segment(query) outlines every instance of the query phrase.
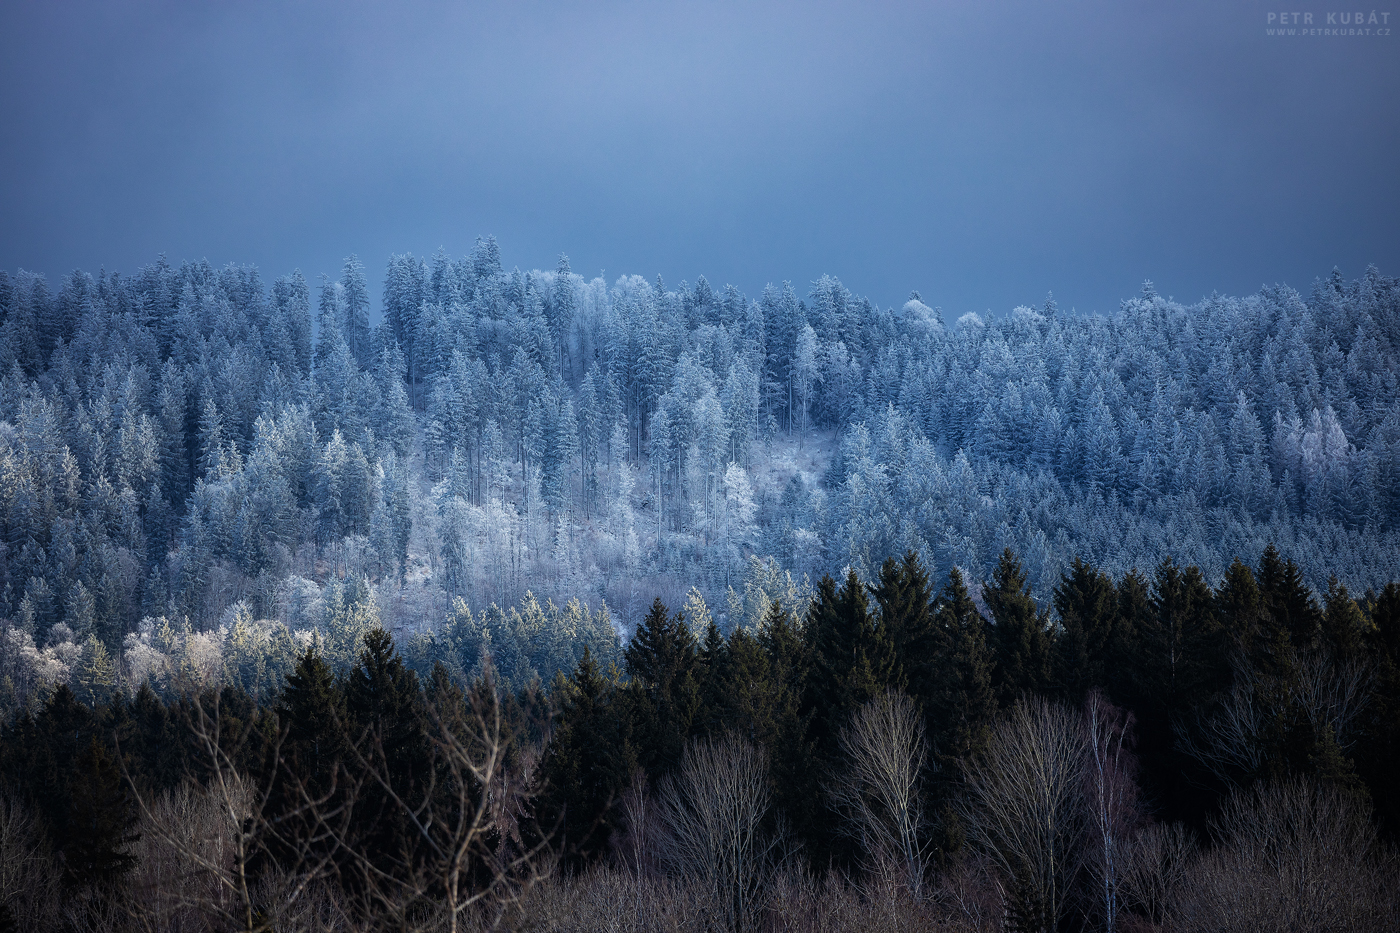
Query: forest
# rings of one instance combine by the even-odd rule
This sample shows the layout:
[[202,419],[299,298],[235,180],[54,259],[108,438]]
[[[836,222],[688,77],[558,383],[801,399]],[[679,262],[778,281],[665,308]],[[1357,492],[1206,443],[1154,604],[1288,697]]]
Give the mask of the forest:
[[421,678],[380,626],[367,631],[354,664],[340,675],[314,644],[298,655],[282,687],[260,702],[241,687],[152,686],[87,704],[63,684],[39,711],[17,715],[0,730],[0,926],[6,929],[313,930],[1386,930],[1400,910],[1397,781],[1400,776],[1400,584],[1355,600],[1335,578],[1319,604],[1299,567],[1267,548],[1255,569],[1237,560],[1214,589],[1196,568],[1163,561],[1149,577],[1131,571],[1118,579],[1077,560],[1042,608],[1009,549],[983,587],[984,617],[957,567],[938,585],[914,553],[884,561],[875,579],[823,577],[801,614],[774,600],[758,630],[703,625],[656,600],[618,659],[603,665],[587,647],[574,670],[547,688],[505,689],[490,667],[465,687],[440,660]]
[[1109,318],[1040,305],[946,320],[916,294],[886,310],[824,276],[801,295],[787,282],[751,299],[732,286],[576,276],[563,256],[554,271],[506,271],[493,238],[464,258],[391,256],[373,319],[366,271],[354,256],[315,290],[298,271],[265,285],[256,268],[159,261],[134,273],[0,274],[0,847],[0,928],[459,928],[490,923],[589,930],[609,902],[632,898],[640,928],[827,929],[920,924],[975,929],[1371,929],[1393,912],[1400,527],[1400,283],[1373,268],[1349,282],[1336,269],[1305,296],[1282,285],[1183,306],[1146,283]]

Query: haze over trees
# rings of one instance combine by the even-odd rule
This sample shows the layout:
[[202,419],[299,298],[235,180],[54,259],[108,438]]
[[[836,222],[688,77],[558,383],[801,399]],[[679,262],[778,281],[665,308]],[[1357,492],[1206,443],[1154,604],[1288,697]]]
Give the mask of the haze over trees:
[[[11,706],[94,668],[96,689],[158,673],[176,642],[195,668],[278,681],[259,653],[321,633],[350,659],[355,612],[425,637],[455,618],[463,670],[472,670],[483,638],[513,684],[573,667],[578,637],[602,652],[612,627],[633,628],[656,593],[678,604],[692,588],[725,629],[758,624],[771,597],[802,600],[817,577],[848,568],[872,579],[885,556],[914,552],[930,567],[961,567],[974,582],[1010,547],[1042,600],[1078,557],[1113,575],[1173,557],[1218,582],[1236,557],[1260,554],[1270,542],[1313,573],[1324,567],[1358,592],[1400,577],[1399,287],[1373,268],[1350,283],[1335,271],[1304,296],[1282,286],[1183,307],[1147,285],[1111,318],[1066,315],[1051,300],[992,319],[968,313],[949,326],[915,294],[899,309],[881,309],[825,276],[800,293],[786,282],[754,298],[712,285],[580,278],[563,257],[554,271],[507,271],[490,238],[465,258],[392,256],[385,273],[381,322],[371,327],[365,268],[355,256],[313,288],[298,271],[266,285],[256,269],[160,261],[133,274],[0,275],[0,603]],[[573,631],[545,650],[529,631]]]
[[[1211,930],[1225,928],[1364,931],[1384,929],[1400,907],[1396,852],[1400,677],[1400,584],[1356,601],[1335,581],[1320,604],[1304,587],[1301,570],[1269,548],[1254,568],[1237,561],[1217,588],[1166,559],[1149,579],[1132,572],[1116,579],[1082,562],[1055,587],[1056,625],[1026,593],[1020,565],[1008,550],[985,589],[997,611],[982,615],[955,568],[935,593],[917,556],[884,562],[877,582],[824,577],[799,616],[773,601],[759,627],[722,634],[712,618],[697,638],[691,618],[656,599],[619,661],[602,667],[589,649],[551,685],[506,689],[489,666],[467,686],[441,659],[422,672],[381,627],[368,628],[342,675],[316,644],[297,655],[282,687],[258,697],[235,683],[217,690],[193,681],[81,703],[68,685],[0,729],[0,920],[22,928],[303,929],[692,929]],[[1030,640],[1015,620],[1024,607],[1037,622]]]
[[[492,239],[463,259],[391,257],[377,326],[359,259],[313,288],[298,271],[265,286],[255,269],[160,261],[134,274],[0,277],[0,927],[460,928],[527,917],[587,929],[624,898],[638,924],[792,928],[846,915],[848,926],[1206,928],[1214,915],[1260,929],[1369,929],[1394,906],[1397,664],[1400,654],[1400,283],[1372,269],[1351,283],[1335,272],[1304,297],[1286,287],[1182,306],[1145,287],[1110,319],[1062,313],[1053,303],[947,323],[917,296],[882,310],[829,278],[746,297],[730,286],[579,278],[562,256],[554,271],[506,271]],[[1259,840],[1286,839],[1287,860],[1271,857]]]

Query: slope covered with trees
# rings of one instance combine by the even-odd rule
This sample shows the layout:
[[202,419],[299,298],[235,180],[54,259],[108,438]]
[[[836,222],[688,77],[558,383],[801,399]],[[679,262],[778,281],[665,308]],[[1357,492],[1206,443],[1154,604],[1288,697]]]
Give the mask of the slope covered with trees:
[[519,683],[571,669],[586,642],[595,650],[640,622],[654,594],[679,605],[693,589],[724,629],[759,624],[769,598],[804,599],[820,575],[850,569],[872,579],[885,557],[913,551],[932,567],[957,566],[979,581],[1011,547],[1043,599],[1078,557],[1116,575],[1172,557],[1199,567],[1209,583],[1272,542],[1305,568],[1327,568],[1358,592],[1400,577],[1400,285],[1373,269],[1350,283],[1335,272],[1304,297],[1286,287],[1183,306],[1145,289],[1110,318],[1065,315],[1051,301],[990,320],[968,313],[949,326],[915,294],[899,309],[881,309],[825,276],[802,295],[785,283],[751,299],[732,287],[579,278],[562,258],[555,271],[506,271],[494,240],[482,240],[468,258],[390,258],[380,323],[373,325],[364,269],[356,258],[314,290],[298,272],[265,285],[255,269],[158,262],[132,275],[71,273],[55,286],[31,272],[0,276],[0,650],[7,706],[28,704],[64,681],[99,691],[177,667],[281,683],[288,647],[319,637],[346,663],[371,616],[405,636],[442,641],[444,620],[466,620],[457,663],[469,673],[486,643]]
[[41,708],[0,727],[0,863],[0,920],[23,928],[296,929],[680,929],[1217,930],[1384,930],[1400,907],[1395,868],[1400,768],[1400,585],[1357,600],[1335,581],[1320,603],[1305,588],[1302,569],[1267,549],[1255,568],[1236,561],[1218,587],[1167,559],[1148,578],[1075,563],[1041,609],[1009,550],[983,588],[990,614],[980,613],[956,567],[934,579],[913,553],[882,563],[877,580],[823,578],[800,613],[772,601],[757,631],[702,626],[656,599],[619,661],[602,665],[589,651],[548,689],[507,690],[489,669],[466,689],[443,662],[415,670],[380,627],[368,630],[341,676],[314,646],[298,655],[284,686],[258,701],[239,685],[216,691],[185,683],[84,705],[64,686]]

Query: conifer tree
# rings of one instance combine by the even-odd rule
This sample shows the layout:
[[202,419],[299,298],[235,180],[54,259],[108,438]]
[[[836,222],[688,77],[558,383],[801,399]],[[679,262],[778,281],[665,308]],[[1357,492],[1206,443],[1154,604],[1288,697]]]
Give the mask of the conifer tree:
[[348,748],[347,761],[352,772],[366,775],[360,786],[358,799],[354,802],[356,817],[351,825],[352,845],[367,855],[378,871],[394,872],[413,860],[411,854],[419,844],[418,834],[409,822],[402,801],[413,807],[423,800],[432,777],[430,748],[425,733],[426,715],[416,673],[407,667],[395,649],[391,635],[377,626],[366,634],[359,662],[346,678],[344,689]]
[[938,642],[933,622],[933,595],[927,573],[918,556],[909,550],[900,562],[888,557],[881,567],[877,584],[869,589],[879,609],[880,624],[893,646],[899,673],[893,685],[906,689],[914,696],[928,696],[938,655]]
[[129,793],[113,754],[95,734],[89,737],[75,763],[67,812],[60,836],[66,886],[85,893],[111,895],[116,886],[137,862],[128,847],[140,837],[134,832],[136,817]]
[[847,715],[896,681],[897,671],[894,647],[885,631],[875,625],[864,587],[852,569],[839,591],[832,577],[826,576],[818,583],[803,632],[812,657],[812,673],[807,681],[805,706],[813,715],[813,736],[824,756],[834,754],[836,736]]
[[1328,589],[1324,598],[1324,610],[1321,621],[1321,640],[1323,648],[1337,663],[1359,659],[1362,653],[1366,622],[1360,608],[1350,594],[1346,586],[1340,583],[1334,574],[1329,580]]
[[314,799],[329,789],[334,770],[343,760],[346,753],[346,717],[343,694],[329,665],[313,643],[298,657],[295,668],[288,677],[276,709],[281,724],[287,731],[283,748],[289,764],[306,784],[307,791]]
[[345,345],[344,336],[341,329],[343,300],[341,283],[331,282],[328,277],[322,275],[322,283],[318,306],[316,343],[314,357],[315,368],[319,379],[320,372],[332,356]]
[[1050,644],[1048,614],[1038,609],[1020,562],[1008,547],[1001,555],[992,580],[984,584],[982,592],[993,624],[988,630],[994,659],[993,682],[1000,705],[1007,709],[1023,694],[1044,691],[1050,684]]
[[[1358,769],[1372,789],[1392,786],[1400,774],[1400,583],[1391,582],[1378,594],[1368,592],[1364,608],[1369,623],[1366,634],[1367,650],[1376,666],[1373,702],[1366,719],[1366,738],[1358,751]],[[1383,825],[1391,834],[1400,828],[1400,793],[1377,793],[1373,791],[1373,798]]]
[[1301,569],[1291,560],[1284,561],[1271,543],[1262,555],[1257,579],[1272,631],[1287,637],[1296,648],[1312,647],[1320,632],[1322,615],[1312,594],[1303,581]]
[[1265,628],[1265,612],[1263,598],[1253,571],[1236,557],[1215,592],[1216,611],[1228,642],[1241,657],[1256,661],[1259,652],[1273,652],[1284,646],[1268,644],[1268,633]]
[[1168,557],[1157,569],[1153,583],[1150,612],[1138,641],[1146,656],[1139,674],[1153,703],[1177,713],[1201,703],[1228,684],[1229,674],[1224,639],[1212,594],[1198,568],[1191,566],[1182,570]]
[[536,818],[541,831],[553,834],[565,865],[576,869],[604,852],[617,825],[617,804],[638,764],[638,746],[626,704],[618,702],[620,696],[616,682],[601,675],[588,647],[571,677],[561,677],[557,688],[560,706],[558,723],[539,769],[540,792]]
[[691,733],[698,736],[714,736],[720,734],[729,724],[726,716],[727,694],[731,687],[727,674],[729,647],[714,620],[710,619],[706,625],[697,654],[698,703]]
[[1051,672],[1053,687],[1076,705],[1090,687],[1104,683],[1107,652],[1117,616],[1117,594],[1110,578],[1077,557],[1054,591],[1054,606],[1060,622],[1052,650]]
[[969,595],[959,568],[953,567],[939,597],[934,622],[944,647],[932,695],[925,700],[928,732],[946,780],[955,772],[954,762],[974,757],[985,746],[996,709],[996,699],[992,684],[993,658],[987,642],[986,624]]
[[699,706],[699,661],[695,641],[681,613],[672,616],[658,597],[624,653],[626,667],[638,690],[649,702],[648,721],[639,726],[646,739],[641,745],[644,761],[649,771],[656,773],[669,769],[679,762],[685,739],[690,735]]
[[354,254],[346,258],[340,283],[341,309],[343,316],[341,323],[341,332],[346,345],[361,369],[368,369],[372,358],[371,336],[368,315],[369,301],[363,266]]

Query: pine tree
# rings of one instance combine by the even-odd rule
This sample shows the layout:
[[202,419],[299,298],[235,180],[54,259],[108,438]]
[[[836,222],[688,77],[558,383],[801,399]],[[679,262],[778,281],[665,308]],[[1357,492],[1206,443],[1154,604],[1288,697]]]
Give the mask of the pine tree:
[[993,669],[993,682],[1001,707],[1008,708],[1024,694],[1044,691],[1050,684],[1051,647],[1048,614],[1038,609],[1020,562],[1008,547],[1001,555],[992,580],[983,585],[982,595],[992,617],[989,633],[995,665]]
[[969,595],[959,569],[954,566],[939,596],[934,624],[944,645],[934,690],[925,707],[930,738],[946,778],[950,779],[956,771],[955,762],[969,760],[985,747],[996,710],[996,698],[992,684],[993,658],[987,642],[986,624]]
[[893,683],[916,697],[929,697],[938,658],[938,639],[933,622],[933,594],[927,573],[918,556],[909,550],[900,562],[888,557],[881,566],[877,584],[869,589],[879,609],[880,625],[893,646],[899,673]]
[[869,606],[865,588],[852,569],[838,592],[834,579],[826,576],[818,583],[803,632],[812,657],[812,673],[807,682],[807,695],[804,705],[813,715],[813,735],[824,755],[834,755],[836,737],[848,714],[897,681],[898,671],[894,645],[885,630],[877,627]]
[[346,258],[341,279],[341,333],[347,346],[360,368],[368,369],[372,359],[372,346],[368,315],[369,301],[363,266],[354,254]]
[[649,772],[658,773],[675,766],[679,762],[685,739],[690,736],[699,705],[699,661],[695,640],[681,614],[671,615],[658,597],[624,652],[627,672],[649,704],[649,721],[639,725],[645,738],[641,745],[641,752]]
[[627,702],[621,702],[617,682],[602,677],[587,647],[571,678],[561,678],[557,690],[560,700],[558,723],[539,769],[541,792],[537,806],[537,823],[544,832],[553,834],[551,842],[567,867],[578,869],[606,852],[609,840],[618,827],[617,804],[640,761]]
[[1061,581],[1054,591],[1054,605],[1060,622],[1051,653],[1052,685],[1072,703],[1079,703],[1088,689],[1105,683],[1107,653],[1117,618],[1117,594],[1110,578],[1076,557],[1069,571],[1062,575]]

